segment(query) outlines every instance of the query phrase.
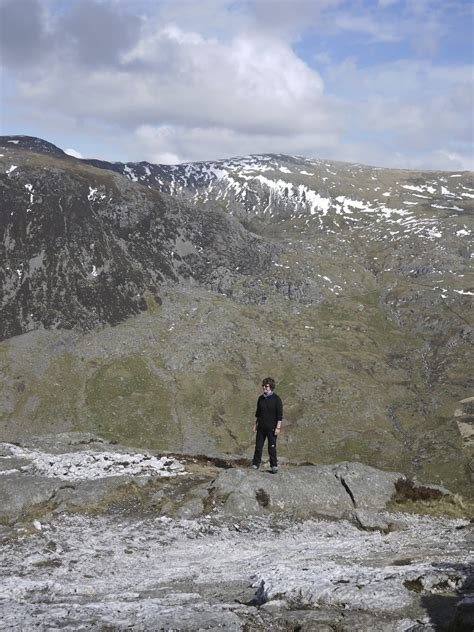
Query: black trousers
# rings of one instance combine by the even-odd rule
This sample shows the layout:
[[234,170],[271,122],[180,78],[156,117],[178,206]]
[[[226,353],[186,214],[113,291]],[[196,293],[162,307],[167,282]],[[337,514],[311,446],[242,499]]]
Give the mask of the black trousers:
[[262,458],[262,452],[265,440],[268,442],[268,452],[270,460],[270,467],[277,467],[277,457],[276,444],[277,438],[273,430],[268,430],[257,427],[255,450],[253,460],[253,465],[260,466]]

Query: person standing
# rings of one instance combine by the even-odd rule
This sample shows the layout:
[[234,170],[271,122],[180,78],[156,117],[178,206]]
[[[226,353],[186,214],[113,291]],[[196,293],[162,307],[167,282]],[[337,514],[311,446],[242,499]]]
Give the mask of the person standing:
[[266,439],[268,443],[268,452],[270,460],[271,473],[277,473],[278,469],[277,454],[276,446],[277,438],[280,432],[283,416],[283,403],[279,396],[274,392],[275,388],[275,380],[267,376],[262,382],[263,393],[259,397],[257,401],[256,416],[256,421],[253,430],[256,434],[255,450],[251,468],[259,469],[261,463],[263,447]]

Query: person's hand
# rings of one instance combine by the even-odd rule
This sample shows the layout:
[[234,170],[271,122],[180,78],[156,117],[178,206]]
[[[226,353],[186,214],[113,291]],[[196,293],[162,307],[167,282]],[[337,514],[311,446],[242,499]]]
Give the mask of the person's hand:
[[257,427],[255,423],[253,427],[253,432],[256,432],[257,431]]
[[282,429],[279,428],[275,428],[274,434],[276,435],[280,434],[280,430]]

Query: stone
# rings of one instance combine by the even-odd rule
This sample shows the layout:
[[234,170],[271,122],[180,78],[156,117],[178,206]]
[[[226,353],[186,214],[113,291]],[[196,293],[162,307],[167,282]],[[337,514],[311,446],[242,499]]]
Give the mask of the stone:
[[370,531],[379,531],[383,533],[388,533],[393,531],[397,531],[406,527],[402,521],[394,521],[393,518],[383,513],[365,509],[353,509],[343,515],[344,517],[361,530]]
[[5,475],[6,472],[19,471],[24,467],[29,466],[29,461],[26,459],[14,457],[3,457],[0,461],[0,475]]
[[466,596],[456,604],[454,620],[452,627],[453,632],[472,632],[474,629],[474,593]]
[[383,508],[391,500],[395,493],[395,483],[404,476],[400,473],[394,472],[386,472],[361,463],[343,462],[333,467],[333,471],[335,475],[347,489],[352,498],[356,508]]
[[0,480],[0,522],[6,524],[18,518],[23,514],[27,513],[36,505],[45,504],[52,500],[55,494],[60,489],[60,482],[51,479],[22,474],[3,475]]
[[469,397],[458,402],[459,407],[455,410],[454,415],[458,430],[461,436],[463,447],[468,453],[470,455],[474,454],[474,397]]
[[174,514],[177,518],[184,519],[189,519],[197,517],[203,514],[204,510],[204,505],[201,499],[195,498],[186,502],[175,510]]
[[266,472],[235,469],[222,472],[210,486],[210,491],[214,499],[219,500],[224,512],[235,515],[281,512],[289,512],[299,516],[316,514],[339,517],[352,506],[350,498],[334,476],[328,466],[303,466],[295,468],[281,469],[277,478]]

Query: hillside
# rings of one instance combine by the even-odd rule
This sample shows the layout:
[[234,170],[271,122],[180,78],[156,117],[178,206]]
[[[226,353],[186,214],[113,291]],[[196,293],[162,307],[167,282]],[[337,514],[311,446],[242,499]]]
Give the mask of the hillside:
[[474,469],[473,452],[463,442],[453,415],[458,401],[473,395],[472,302],[474,279],[471,261],[474,187],[472,173],[412,172],[278,155],[256,156],[176,166],[77,160],[39,138],[7,137],[0,138],[2,300],[0,357],[2,381],[0,436],[6,441],[33,433],[79,430],[90,431],[131,445],[191,453],[250,455],[253,442],[251,427],[259,381],[264,374],[274,375],[285,404],[285,427],[279,451],[287,461],[329,463],[346,459],[404,472],[470,494]]

